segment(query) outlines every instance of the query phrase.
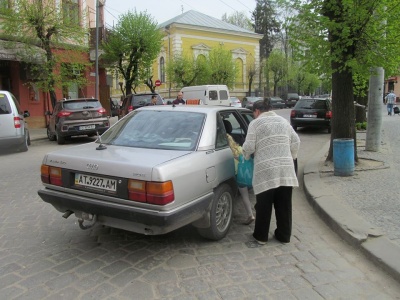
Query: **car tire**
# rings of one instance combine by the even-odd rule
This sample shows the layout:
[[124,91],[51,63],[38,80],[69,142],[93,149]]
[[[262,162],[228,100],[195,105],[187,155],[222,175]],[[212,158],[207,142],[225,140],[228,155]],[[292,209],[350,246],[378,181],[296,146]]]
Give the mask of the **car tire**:
[[211,205],[210,216],[210,227],[206,228],[197,228],[199,234],[205,238],[212,240],[219,240],[225,237],[227,234],[231,225],[233,216],[233,195],[232,190],[229,185],[223,184],[216,188],[214,194],[214,198]]
[[65,139],[64,137],[60,135],[56,132],[56,136],[57,142],[60,146],[61,145],[65,144]]
[[329,126],[328,128],[328,132],[330,135],[331,131],[331,126]]
[[20,146],[17,151],[24,152],[28,151],[28,146],[30,143],[30,139],[29,132],[26,130],[25,129],[24,136],[24,141]]
[[31,140],[29,131],[27,131],[28,135],[27,144],[29,147],[31,144]]
[[52,133],[51,132],[49,126],[47,126],[47,136],[50,141],[55,141],[56,139],[56,135]]
[[292,124],[292,128],[295,129],[293,130],[297,132],[297,126],[293,125]]

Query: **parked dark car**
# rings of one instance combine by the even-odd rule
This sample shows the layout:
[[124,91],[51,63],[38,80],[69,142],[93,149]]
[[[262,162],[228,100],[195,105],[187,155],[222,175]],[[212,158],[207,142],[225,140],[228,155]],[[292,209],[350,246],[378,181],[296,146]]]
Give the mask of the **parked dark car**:
[[47,111],[45,115],[49,115],[49,124],[47,127],[47,135],[50,141],[57,140],[58,144],[64,144],[66,139],[70,138],[73,136],[83,136],[81,135],[93,136],[104,133],[110,126],[109,118],[107,116],[107,112],[105,108],[103,108],[99,100],[91,98],[80,98],[78,99],[64,99],[56,103],[53,112]]
[[298,127],[325,127],[328,129],[328,133],[331,133],[331,129],[332,107],[330,99],[314,98],[305,98],[299,100],[296,104],[291,112],[290,117],[290,123],[294,130],[297,130]]
[[289,107],[294,107],[297,102],[300,98],[300,96],[296,93],[287,93],[286,95],[282,95],[281,99],[285,100],[286,107],[291,108]]
[[252,109],[253,104],[257,101],[265,99],[262,97],[244,97],[242,101],[242,107],[250,109]]
[[286,107],[286,103],[285,102],[282,98],[278,97],[268,97],[269,100],[272,107],[273,108],[277,109],[281,109]]
[[155,93],[143,93],[139,94],[130,94],[125,97],[121,106],[121,108],[119,114],[119,119],[123,117],[132,111],[136,109],[147,105],[151,103],[151,97],[154,95],[158,96],[157,97],[157,105],[164,105],[164,102],[162,98],[159,94]]

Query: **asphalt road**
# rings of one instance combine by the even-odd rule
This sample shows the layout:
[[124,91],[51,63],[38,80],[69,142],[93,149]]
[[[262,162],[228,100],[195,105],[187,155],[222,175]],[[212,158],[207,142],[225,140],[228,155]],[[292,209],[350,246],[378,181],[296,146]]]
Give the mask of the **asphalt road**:
[[[346,244],[322,222],[309,205],[301,187],[294,190],[293,203],[293,237],[291,243],[283,245],[273,239],[265,246],[255,247],[250,242],[253,225],[245,226],[235,222],[226,238],[218,242],[207,241],[199,236],[194,228],[188,226],[163,236],[146,236],[98,225],[87,231],[80,230],[75,217],[65,219],[50,205],[41,201],[36,191],[41,188],[40,167],[44,153],[93,139],[80,138],[61,146],[46,140],[34,141],[28,152],[0,156],[1,171],[0,176],[0,299],[7,299],[257,299],[397,299],[400,295],[400,288],[398,284],[354,249]],[[304,165],[326,142],[329,137],[325,130],[309,130],[300,133],[302,143],[299,158],[299,175],[303,172]],[[236,204],[235,217],[239,220],[244,212],[239,198]],[[287,116],[288,110],[278,111]]]

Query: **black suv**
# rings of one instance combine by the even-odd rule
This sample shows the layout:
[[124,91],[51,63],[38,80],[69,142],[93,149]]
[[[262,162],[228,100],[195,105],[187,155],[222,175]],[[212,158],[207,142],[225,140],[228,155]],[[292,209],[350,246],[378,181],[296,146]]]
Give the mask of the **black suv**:
[[157,95],[157,105],[164,105],[163,99],[162,98],[159,94],[155,93],[143,93],[139,94],[130,94],[125,97],[121,106],[121,108],[119,114],[119,119],[123,117],[130,112],[134,110],[143,106],[149,105],[151,103],[151,99],[153,95]]
[[81,98],[77,99],[64,99],[57,102],[52,113],[48,110],[45,114],[50,116],[49,123],[47,127],[47,135],[50,141],[57,140],[58,144],[64,144],[65,140],[73,136],[80,136],[82,135],[93,136],[104,133],[110,126],[109,118],[107,116],[107,112],[105,108],[103,108],[99,100],[91,98]]

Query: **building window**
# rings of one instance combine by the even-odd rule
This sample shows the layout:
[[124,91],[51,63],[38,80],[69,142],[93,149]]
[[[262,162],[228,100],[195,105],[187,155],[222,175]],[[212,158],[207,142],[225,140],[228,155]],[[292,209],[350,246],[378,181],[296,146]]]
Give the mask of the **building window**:
[[160,79],[163,84],[165,81],[165,62],[164,57],[161,57],[160,60]]
[[78,25],[80,24],[79,15],[79,0],[63,0],[62,4],[63,14],[63,21],[68,24],[74,25]]

